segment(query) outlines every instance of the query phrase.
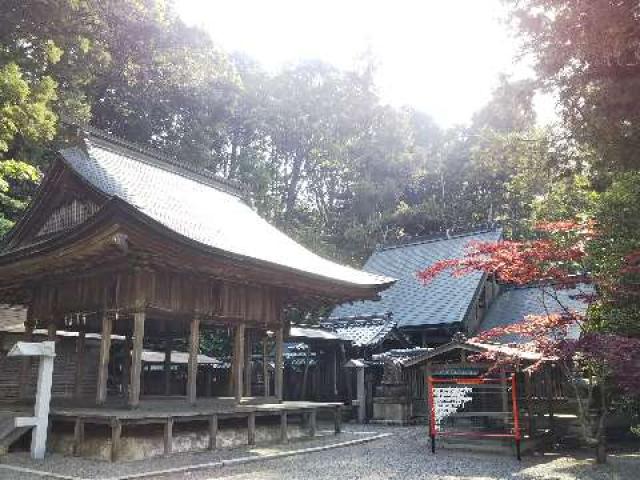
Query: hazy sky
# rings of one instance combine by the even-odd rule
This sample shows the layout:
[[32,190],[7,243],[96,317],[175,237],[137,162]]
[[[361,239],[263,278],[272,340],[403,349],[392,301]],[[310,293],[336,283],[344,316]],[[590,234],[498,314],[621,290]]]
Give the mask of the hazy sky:
[[[504,21],[504,8],[499,0],[367,0],[176,0],[177,10],[186,23],[202,26],[224,50],[244,52],[274,71],[289,63],[308,58],[324,60],[339,67],[348,68],[366,51],[371,51],[378,62],[377,85],[383,100],[396,105],[408,104],[428,113],[443,126],[466,122],[489,98],[500,72],[529,75],[527,66],[515,65],[517,42]],[[541,99],[538,110],[541,117],[550,117],[552,108],[549,100]]]

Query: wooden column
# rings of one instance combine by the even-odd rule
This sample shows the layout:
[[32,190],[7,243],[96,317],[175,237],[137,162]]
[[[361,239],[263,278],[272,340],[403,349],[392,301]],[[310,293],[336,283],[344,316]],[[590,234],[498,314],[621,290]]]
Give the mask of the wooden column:
[[209,439],[208,450],[212,450],[216,449],[217,443],[218,423],[218,419],[217,415],[212,415],[209,419]]
[[120,419],[112,419],[111,424],[111,451],[110,458],[112,462],[116,461],[118,458],[120,448],[122,432],[122,425]]
[[526,406],[528,421],[528,429],[530,438],[534,437],[536,433],[536,430],[534,414],[532,402],[531,374],[530,371],[524,371],[524,384],[525,390]]
[[192,404],[196,404],[197,394],[197,379],[198,365],[199,339],[199,332],[200,320],[197,318],[192,318],[190,327],[189,346],[188,372],[187,385],[187,393],[188,401]]
[[173,426],[174,420],[170,416],[166,421],[164,427],[164,454],[169,456],[172,452],[173,440]]
[[335,407],[334,414],[334,433],[337,434],[341,433],[342,427],[342,407],[339,405]]
[[337,399],[338,395],[338,380],[337,382],[338,372],[337,370],[338,366],[338,362],[337,358],[338,354],[336,345],[330,354],[330,376],[332,387],[332,392],[333,400]]
[[265,335],[263,339],[262,346],[263,369],[264,389],[264,393],[265,398],[270,396],[270,380],[268,358],[268,336]]
[[108,371],[110,355],[111,337],[113,326],[113,320],[111,316],[105,312],[102,312],[102,318],[101,339],[98,369],[97,390],[96,404],[100,405],[105,403],[107,396],[107,391]]
[[366,417],[366,395],[365,372],[365,367],[360,365],[357,369],[357,390],[358,412],[358,423],[365,423]]
[[129,395],[129,389],[131,366],[131,359],[132,343],[133,343],[131,334],[127,333],[125,337],[125,341],[123,346],[124,352],[122,371],[122,391],[126,399]]
[[[507,379],[505,370],[502,366],[499,371],[501,387],[501,392],[502,412],[509,412],[509,396]],[[506,417],[503,417],[503,421],[506,421]]]
[[282,410],[280,416],[280,441],[283,443],[288,443],[288,425],[287,412],[286,410]]
[[84,327],[81,327],[76,342],[76,365],[74,383],[74,398],[78,399],[81,395],[82,391],[82,383],[84,375],[84,360],[86,333]]
[[140,401],[142,365],[142,357],[144,334],[144,327],[146,314],[143,312],[134,313],[133,347],[132,345],[131,378],[129,392],[129,404],[132,408],[138,406]]
[[81,417],[77,417],[75,421],[74,430],[74,437],[73,448],[72,446],[74,456],[80,456],[81,447],[84,442],[84,419]]
[[164,392],[167,396],[171,394],[171,363],[172,341],[171,337],[165,340],[165,347],[164,370]]
[[49,340],[51,340],[55,341],[57,332],[57,326],[55,322],[56,321],[50,320],[47,326],[47,336]]
[[245,353],[244,366],[244,396],[248,397],[252,396],[252,352],[253,348],[252,334],[252,330],[247,330],[245,337],[245,348],[244,355]]
[[279,401],[283,401],[283,391],[284,359],[283,327],[279,327],[276,331],[275,338],[276,345],[275,352],[275,365],[274,386],[275,394]]
[[235,376],[234,381],[234,387],[235,391],[234,394],[236,402],[238,403],[242,400],[244,381],[243,383],[244,363],[245,358],[244,351],[245,343],[244,339],[245,335],[245,325],[241,323],[235,329],[233,359],[234,366],[233,371]]
[[255,430],[256,426],[255,424],[256,416],[255,412],[250,412],[248,415],[248,445],[255,445],[256,441],[256,434]]
[[548,412],[549,419],[548,426],[550,431],[552,435],[555,435],[554,403],[553,381],[552,374],[552,367],[549,365],[547,365],[544,370],[545,377],[544,380],[546,389]]
[[316,409],[312,409],[308,414],[308,420],[309,436],[313,437],[316,435],[317,425],[317,413]]

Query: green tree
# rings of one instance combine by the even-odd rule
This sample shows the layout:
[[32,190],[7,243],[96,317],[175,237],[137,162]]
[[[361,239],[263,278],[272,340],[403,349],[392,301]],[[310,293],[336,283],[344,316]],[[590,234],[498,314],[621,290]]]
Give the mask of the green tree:
[[55,132],[56,117],[49,107],[55,98],[55,84],[51,78],[45,77],[36,81],[30,81],[23,73],[16,63],[9,63],[0,68],[0,236],[4,234],[13,224],[25,207],[29,199],[30,187],[38,181],[41,172],[35,167],[23,160],[35,143],[51,140]]
[[508,2],[513,14],[512,18],[521,35],[526,52],[532,55],[536,62],[536,71],[541,82],[558,92],[565,122],[578,140],[594,146],[600,155],[601,168],[637,169],[640,162],[638,155],[640,140],[640,110],[637,106],[637,100],[640,96],[640,37],[638,5],[635,0],[610,1],[606,0],[577,1],[569,0],[526,0],[518,2]]

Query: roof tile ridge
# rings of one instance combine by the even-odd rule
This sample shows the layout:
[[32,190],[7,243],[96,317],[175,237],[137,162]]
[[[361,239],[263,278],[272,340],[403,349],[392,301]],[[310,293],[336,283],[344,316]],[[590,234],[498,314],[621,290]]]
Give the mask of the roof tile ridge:
[[501,233],[503,229],[499,226],[488,226],[488,227],[449,235],[445,232],[441,232],[436,236],[425,238],[417,237],[413,239],[393,244],[383,245],[379,245],[376,247],[376,251],[383,251],[403,248],[407,247],[440,242],[457,239],[488,233]]
[[92,139],[95,138],[101,141],[100,146],[108,149],[110,147],[119,153],[123,150],[143,155],[148,158],[137,157],[134,159],[143,161],[152,160],[145,163],[161,168],[166,167],[171,167],[171,172],[215,188],[221,189],[227,193],[242,197],[246,195],[246,187],[238,182],[220,177],[211,172],[204,169],[191,166],[180,162],[175,158],[155,148],[126,140],[122,138],[94,127],[84,126],[82,129],[85,145],[89,146],[93,145]]

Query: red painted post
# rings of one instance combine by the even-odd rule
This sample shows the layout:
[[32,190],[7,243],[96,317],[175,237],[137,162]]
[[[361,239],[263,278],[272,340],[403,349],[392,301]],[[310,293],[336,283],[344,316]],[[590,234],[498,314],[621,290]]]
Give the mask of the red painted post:
[[435,453],[435,439],[436,433],[435,412],[434,397],[432,376],[427,376],[428,390],[429,412],[429,433],[431,440],[431,447],[432,453]]

